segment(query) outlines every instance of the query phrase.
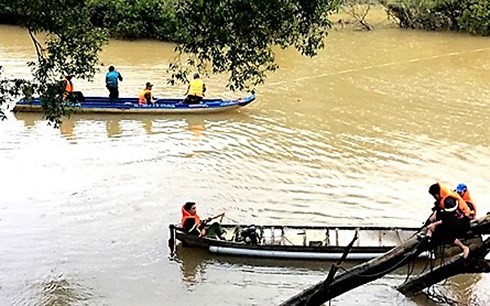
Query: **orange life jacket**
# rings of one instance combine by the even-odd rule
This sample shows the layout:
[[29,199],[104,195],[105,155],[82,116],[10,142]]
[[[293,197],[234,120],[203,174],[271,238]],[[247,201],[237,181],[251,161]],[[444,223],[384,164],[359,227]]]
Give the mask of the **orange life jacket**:
[[458,206],[457,210],[459,214],[462,218],[463,215],[469,217],[471,216],[471,210],[461,196],[457,193],[448,188],[439,182],[438,184],[440,188],[440,198],[438,201],[438,208],[442,210],[444,210],[444,200],[449,197],[451,197],[455,198],[458,204]]
[[462,197],[470,209],[471,213],[471,218],[474,219],[476,218],[476,214],[477,212],[476,207],[472,199],[468,190],[467,190],[463,193]]
[[73,92],[74,91],[74,87],[72,81],[67,79],[66,76],[64,80],[65,82],[65,91],[63,95],[63,100],[66,100],[68,96],[68,94]]
[[147,102],[147,97],[148,93],[150,95],[150,99],[152,98],[152,94],[151,89],[145,88],[140,92],[139,99],[139,104],[146,104]]
[[65,92],[68,93],[72,93],[74,91],[74,87],[72,81],[65,78],[65,84],[66,82],[65,88]]
[[191,232],[199,226],[200,220],[199,216],[196,214],[192,215],[186,210],[184,206],[182,206],[182,213],[181,226],[183,227],[187,219],[194,219],[194,225],[192,229],[189,231]]

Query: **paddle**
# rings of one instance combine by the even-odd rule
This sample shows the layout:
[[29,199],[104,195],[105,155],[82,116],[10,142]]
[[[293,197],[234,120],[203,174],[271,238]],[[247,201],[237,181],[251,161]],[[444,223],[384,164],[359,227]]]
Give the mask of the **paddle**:
[[[219,223],[221,223],[224,217],[225,213],[225,212],[222,213],[212,217],[208,218],[201,223],[206,224],[215,219],[220,218]],[[199,237],[200,238],[206,234],[206,229],[203,229],[200,234]]]
[[219,224],[220,223],[221,223],[224,217],[225,213],[226,212],[222,212],[222,213],[212,217],[206,219],[205,222],[206,223],[207,223],[215,219],[220,218]]

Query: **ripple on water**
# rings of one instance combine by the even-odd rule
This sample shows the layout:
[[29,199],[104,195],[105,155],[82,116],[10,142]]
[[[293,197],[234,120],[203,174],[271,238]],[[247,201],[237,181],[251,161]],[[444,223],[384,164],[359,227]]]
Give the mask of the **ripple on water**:
[[44,306],[53,305],[92,305],[94,297],[98,301],[97,304],[104,305],[105,303],[100,304],[103,299],[103,296],[97,295],[94,288],[88,287],[82,283],[75,277],[60,273],[56,275],[45,275],[38,279],[27,281],[27,284],[17,292],[15,294],[10,302],[13,305],[40,305]]

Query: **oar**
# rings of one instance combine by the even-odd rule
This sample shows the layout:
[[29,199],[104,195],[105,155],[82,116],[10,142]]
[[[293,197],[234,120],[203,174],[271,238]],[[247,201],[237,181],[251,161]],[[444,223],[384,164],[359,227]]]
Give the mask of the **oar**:
[[219,224],[220,223],[221,223],[223,218],[225,214],[225,212],[224,212],[220,214],[206,219],[200,223],[195,223],[193,227],[191,228],[189,232],[191,232],[195,229],[201,224],[206,224],[211,221],[217,218],[221,217]]
[[[220,218],[219,224],[220,223],[221,223],[225,214],[225,212],[224,212],[220,214],[206,219],[204,222],[204,224],[206,224],[211,221],[215,219]],[[199,239],[200,238],[205,235],[206,230],[205,232],[205,230],[200,232],[202,233],[199,235]]]
[[224,217],[225,213],[226,212],[222,212],[221,214],[208,218],[207,218],[205,222],[206,222],[206,223],[218,218],[220,218],[219,224],[220,223],[221,223]]

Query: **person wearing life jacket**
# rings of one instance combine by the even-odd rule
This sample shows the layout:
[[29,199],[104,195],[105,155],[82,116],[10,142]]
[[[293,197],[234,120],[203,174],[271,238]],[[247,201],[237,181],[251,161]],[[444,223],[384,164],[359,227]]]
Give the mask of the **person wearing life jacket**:
[[74,91],[74,88],[71,75],[67,75],[64,79],[65,85],[65,90],[63,96],[63,100],[65,100],[71,96]]
[[459,194],[461,196],[468,206],[470,208],[471,214],[470,216],[472,220],[476,218],[476,216],[477,210],[474,202],[471,197],[467,187],[465,183],[462,183],[458,184],[455,190],[455,192]]
[[470,216],[471,212],[470,209],[466,203],[459,195],[440,183],[437,183],[430,186],[429,192],[434,198],[436,200],[433,215],[429,218],[430,222],[427,226],[427,236],[432,240],[440,244],[446,244],[453,243],[462,249],[464,258],[468,258],[469,250],[468,246],[464,245],[458,238],[462,237],[468,230],[470,225]]
[[224,232],[221,228],[220,223],[215,222],[210,225],[206,225],[214,218],[209,218],[205,220],[201,220],[197,213],[196,206],[196,202],[186,202],[182,208],[182,213],[181,226],[184,231],[188,234],[193,236],[197,236],[201,237],[206,235],[206,237],[220,239],[224,239],[222,235]]
[[145,88],[140,92],[139,97],[139,101],[138,99],[139,105],[148,104],[154,104],[153,99],[154,99],[152,91],[153,83],[152,85],[149,81],[145,84]]
[[199,103],[203,100],[204,94],[205,96],[206,87],[203,81],[198,73],[194,73],[193,79],[190,83],[185,94],[186,96],[184,103],[191,104],[195,104]]
[[457,193],[453,191],[446,186],[438,182],[432,185],[431,185],[429,189],[429,193],[433,196],[436,201],[434,202],[434,206],[433,210],[435,211],[444,209],[444,200],[448,197],[452,197],[456,199],[460,203],[463,205],[462,209],[464,209],[466,213],[470,214],[470,210],[461,196]]
[[191,235],[199,236],[204,235],[205,231],[202,225],[200,218],[197,213],[196,206],[196,202],[186,202],[182,208],[182,214],[181,225],[185,232]]

